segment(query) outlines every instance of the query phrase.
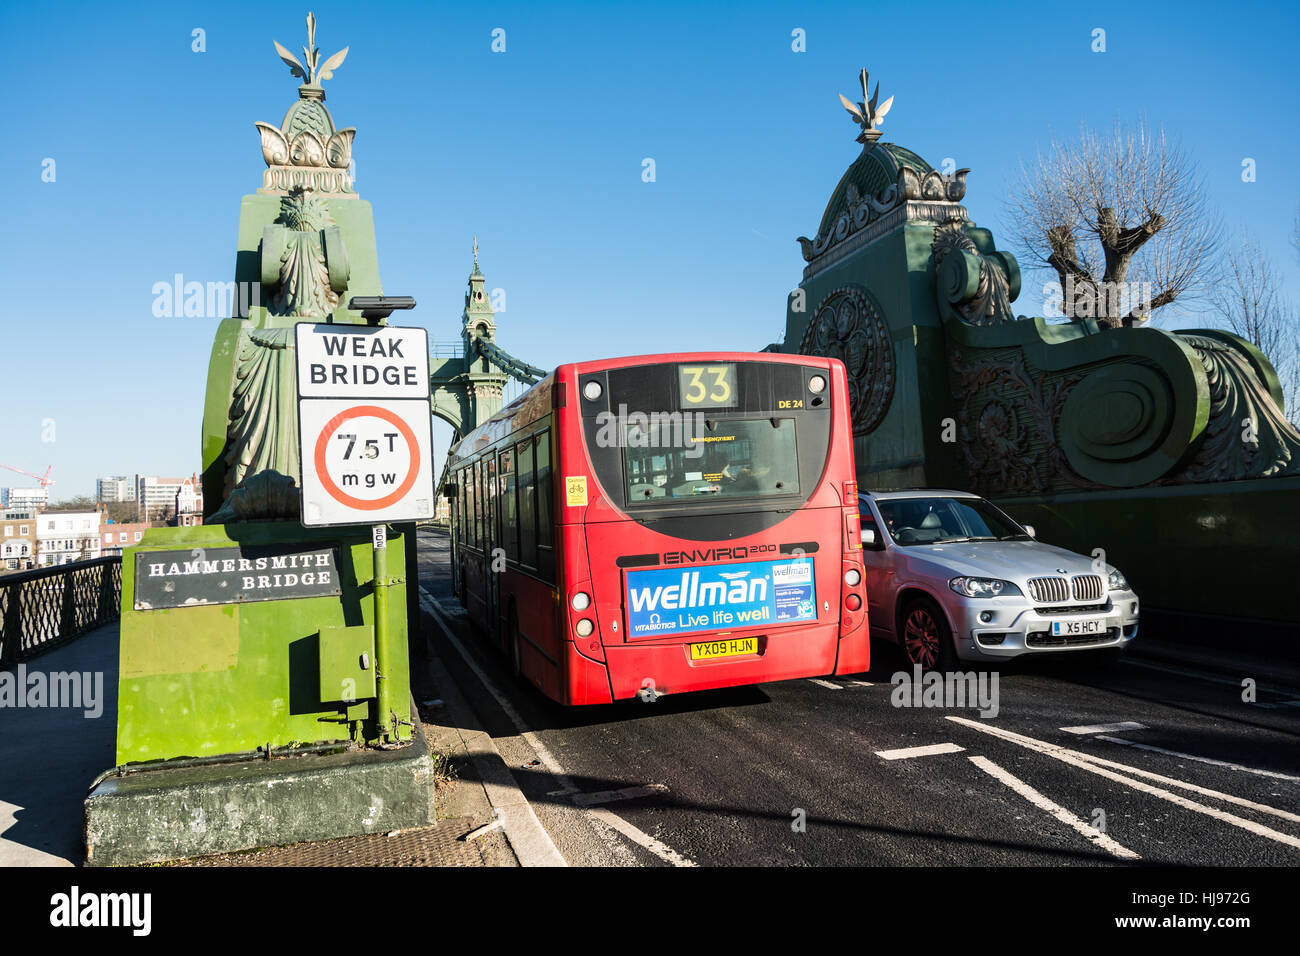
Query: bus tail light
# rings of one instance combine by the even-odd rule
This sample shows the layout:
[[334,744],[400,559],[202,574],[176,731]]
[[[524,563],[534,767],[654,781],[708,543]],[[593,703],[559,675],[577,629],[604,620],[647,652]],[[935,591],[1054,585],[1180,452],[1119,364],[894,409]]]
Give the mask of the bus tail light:
[[588,637],[594,632],[594,624],[589,618],[583,618],[576,623],[575,628],[576,633],[581,637]]
[[867,599],[862,550],[845,550],[842,559],[842,577],[839,640],[835,670],[835,674],[848,674],[865,672],[870,666],[869,635],[865,603]]

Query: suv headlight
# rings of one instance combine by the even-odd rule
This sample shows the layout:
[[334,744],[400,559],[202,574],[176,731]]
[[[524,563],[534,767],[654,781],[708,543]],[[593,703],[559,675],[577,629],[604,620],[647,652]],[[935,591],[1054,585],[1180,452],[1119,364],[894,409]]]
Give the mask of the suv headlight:
[[1118,569],[1110,567],[1108,573],[1108,586],[1109,590],[1116,590],[1125,591],[1129,590],[1129,585],[1126,579]]
[[974,577],[957,577],[949,581],[949,588],[960,595],[976,598],[989,598],[1007,595],[1018,595],[1022,593],[1014,583],[998,579]]

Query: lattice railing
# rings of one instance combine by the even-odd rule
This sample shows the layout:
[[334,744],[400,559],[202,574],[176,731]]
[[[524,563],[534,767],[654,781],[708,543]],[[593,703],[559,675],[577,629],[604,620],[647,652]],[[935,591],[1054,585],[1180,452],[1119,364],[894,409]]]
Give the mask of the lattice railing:
[[0,576],[0,668],[9,667],[118,619],[120,612],[121,584],[121,557],[112,556]]

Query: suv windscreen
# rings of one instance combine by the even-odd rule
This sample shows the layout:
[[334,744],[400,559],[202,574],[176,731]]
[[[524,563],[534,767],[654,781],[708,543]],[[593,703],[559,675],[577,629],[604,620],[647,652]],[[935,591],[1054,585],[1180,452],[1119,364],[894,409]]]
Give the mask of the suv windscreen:
[[1029,537],[1024,530],[989,502],[978,498],[931,497],[927,498],[901,498],[875,501],[890,535],[898,545],[927,544],[972,540],[999,540]]

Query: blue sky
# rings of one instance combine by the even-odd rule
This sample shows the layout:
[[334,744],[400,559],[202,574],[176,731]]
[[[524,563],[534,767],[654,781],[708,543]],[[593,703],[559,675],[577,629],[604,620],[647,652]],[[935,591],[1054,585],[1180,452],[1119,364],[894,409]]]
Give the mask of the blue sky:
[[[948,156],[971,170],[965,203],[974,218],[1010,246],[1002,200],[1018,164],[1056,137],[1143,116],[1183,139],[1229,228],[1248,227],[1284,269],[1292,296],[1300,292],[1300,267],[1287,240],[1300,200],[1294,169],[1300,138],[1290,100],[1300,15],[1295,4],[1201,3],[979,6],[868,4],[453,4],[228,2],[219,4],[5,4],[0,11],[0,84],[8,92],[0,175],[7,186],[0,258],[6,386],[0,399],[0,461],[40,473],[54,465],[55,499],[92,493],[96,475],[126,473],[186,474],[198,469],[202,400],[215,319],[154,318],[152,286],[178,273],[201,282],[231,279],[240,197],[260,185],[263,166],[254,120],[279,124],[298,84],[274,54],[272,38],[296,51],[305,43],[305,13],[314,9],[322,57],[350,45],[348,58],[325,89],[337,125],[356,126],[357,190],[373,204],[384,290],[418,299],[403,323],[426,325],[433,340],[454,340],[475,233],[489,287],[507,291],[498,337],[507,350],[536,364],[673,348],[760,348],[782,334],[786,296],[803,268],[795,236],[813,234],[836,180],[861,149],[836,93],[857,97],[856,72],[864,65],[896,101],[882,131],[938,165]],[[506,30],[506,53],[491,52],[492,29]],[[1092,30],[1106,30],[1106,53],[1091,52]],[[1245,156],[1257,163],[1257,182],[1240,180]],[[195,27],[206,30],[206,53],[190,50]],[[806,30],[806,53],[790,50],[795,28]],[[656,162],[656,182],[640,179],[645,157]],[[40,178],[46,157],[56,160],[56,182]],[[1017,308],[1039,311],[1027,291]]]

